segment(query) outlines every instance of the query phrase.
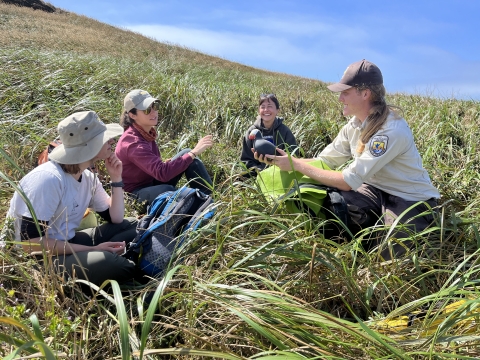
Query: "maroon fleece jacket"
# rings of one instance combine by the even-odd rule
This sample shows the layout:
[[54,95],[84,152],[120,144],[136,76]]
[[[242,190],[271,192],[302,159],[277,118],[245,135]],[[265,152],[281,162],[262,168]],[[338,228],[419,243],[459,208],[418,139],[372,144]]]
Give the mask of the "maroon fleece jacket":
[[193,161],[191,157],[188,153],[174,160],[166,162],[162,161],[159,149],[155,141],[148,141],[144,139],[136,129],[130,126],[121,136],[116,146],[115,155],[123,162],[123,171],[122,175],[125,191],[131,192],[135,189],[153,185],[154,178],[161,182],[167,182],[176,176],[184,172]]

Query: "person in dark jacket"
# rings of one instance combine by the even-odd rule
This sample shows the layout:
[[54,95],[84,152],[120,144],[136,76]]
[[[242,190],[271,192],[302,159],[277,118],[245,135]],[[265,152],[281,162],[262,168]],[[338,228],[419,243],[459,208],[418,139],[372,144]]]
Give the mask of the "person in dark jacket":
[[292,132],[283,122],[283,118],[277,116],[280,109],[279,101],[274,94],[261,94],[259,101],[258,115],[253,125],[249,127],[243,139],[241,160],[249,170],[251,169],[250,175],[256,176],[256,171],[260,171],[264,169],[266,164],[255,159],[254,154],[252,150],[253,146],[253,142],[249,138],[250,132],[254,129],[258,129],[261,133],[263,138],[271,142],[277,147],[288,152],[293,153],[297,148],[296,140]]

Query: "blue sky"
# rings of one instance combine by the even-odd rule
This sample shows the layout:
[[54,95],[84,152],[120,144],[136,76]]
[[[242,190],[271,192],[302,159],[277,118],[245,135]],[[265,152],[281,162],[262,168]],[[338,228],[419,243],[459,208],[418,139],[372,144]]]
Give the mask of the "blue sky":
[[365,0],[359,1],[305,0],[268,2],[245,0],[216,1],[210,0],[159,1],[141,0],[136,1],[114,0],[54,0],[48,2],[57,7],[93,18],[112,25],[138,32],[161,41],[183,46],[226,59],[259,68],[331,82],[338,81],[348,64],[365,58],[377,64],[383,72],[387,92],[399,92],[447,98],[472,99],[480,101],[480,0],[385,0],[381,1]]

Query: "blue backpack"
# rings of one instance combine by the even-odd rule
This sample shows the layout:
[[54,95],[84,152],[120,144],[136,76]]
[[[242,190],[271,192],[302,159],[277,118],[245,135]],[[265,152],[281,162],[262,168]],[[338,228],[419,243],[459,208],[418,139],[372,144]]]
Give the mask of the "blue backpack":
[[202,222],[214,216],[214,208],[207,209],[213,202],[212,197],[204,194],[199,190],[186,187],[182,187],[175,191],[171,191],[161,194],[151,203],[145,216],[139,222],[137,226],[137,234],[134,240],[129,244],[125,257],[133,261],[148,275],[157,277],[162,275],[170,263],[174,250],[180,246],[188,232],[197,229]]

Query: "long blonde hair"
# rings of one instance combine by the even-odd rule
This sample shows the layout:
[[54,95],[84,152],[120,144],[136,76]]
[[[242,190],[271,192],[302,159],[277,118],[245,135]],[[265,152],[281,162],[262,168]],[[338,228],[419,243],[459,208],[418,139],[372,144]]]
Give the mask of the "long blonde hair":
[[399,114],[396,112],[402,109],[395,106],[387,104],[385,98],[386,90],[383,84],[376,84],[372,85],[365,85],[357,86],[356,88],[357,94],[363,90],[369,89],[371,93],[371,97],[370,98],[372,105],[369,112],[366,125],[361,134],[360,140],[356,150],[359,155],[364,151],[366,145],[374,134],[378,132],[385,123],[390,112],[394,113],[396,118],[400,118]]

